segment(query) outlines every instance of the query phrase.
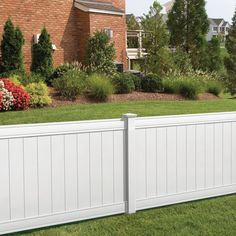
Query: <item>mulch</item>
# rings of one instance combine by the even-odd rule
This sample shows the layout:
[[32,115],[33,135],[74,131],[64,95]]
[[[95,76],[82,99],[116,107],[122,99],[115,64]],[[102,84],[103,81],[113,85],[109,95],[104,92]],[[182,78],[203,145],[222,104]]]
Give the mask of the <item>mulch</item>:
[[[114,94],[110,96],[107,102],[110,103],[126,102],[131,101],[149,101],[153,100],[162,101],[180,101],[187,100],[187,99],[180,95],[175,94],[159,93],[154,93],[136,92],[132,92],[134,93],[126,94]],[[50,88],[50,94],[52,97],[53,103],[52,101],[52,106],[55,107],[67,105],[84,104],[98,103],[87,96],[83,95],[77,97],[77,99],[73,101],[64,99],[52,88]],[[209,100],[220,99],[220,98],[212,94],[208,93],[204,93],[199,96],[198,100]]]

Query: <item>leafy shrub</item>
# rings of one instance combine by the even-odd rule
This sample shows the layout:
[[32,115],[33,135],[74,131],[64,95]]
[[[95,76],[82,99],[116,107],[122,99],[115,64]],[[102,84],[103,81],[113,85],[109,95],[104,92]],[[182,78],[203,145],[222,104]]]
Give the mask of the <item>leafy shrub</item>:
[[93,74],[89,77],[88,82],[88,87],[90,96],[94,99],[101,102],[107,100],[109,96],[110,95],[114,92],[114,88],[112,82],[106,76],[97,74]]
[[62,77],[65,73],[71,70],[76,68],[73,64],[67,63],[65,64],[63,64],[57,67],[54,71],[50,78],[50,82],[51,82],[55,79]]
[[30,101],[30,97],[28,93],[26,92],[22,86],[18,86],[9,80],[11,79],[3,78],[1,79],[0,80],[0,109],[1,111],[16,110],[24,110],[28,108],[29,106]]
[[210,81],[207,86],[207,92],[211,93],[217,96],[219,96],[222,91],[223,91],[223,87],[221,83],[217,81]]
[[159,78],[159,76],[155,74],[149,74],[145,76],[141,79],[141,86],[143,91],[146,92],[158,92],[163,91],[163,82],[161,78]]
[[97,31],[89,38],[88,43],[87,52],[87,56],[88,64],[91,69],[91,71],[101,73],[108,75],[113,74],[116,72],[116,67],[114,63],[115,55],[115,51],[114,44],[110,42],[110,40],[108,36],[105,32],[101,31]]
[[133,81],[135,86],[135,91],[141,91],[142,90],[141,83],[142,75],[138,76],[133,74],[129,74]]
[[17,75],[11,75],[9,78],[11,82],[18,86],[22,85],[22,83],[20,81],[20,77]]
[[63,75],[63,76],[53,81],[52,85],[58,90],[62,97],[73,100],[77,98],[76,97],[82,93],[86,87],[86,75],[84,72],[77,70],[71,70],[67,72]]
[[112,81],[115,87],[115,90],[117,94],[125,94],[133,92],[135,90],[135,86],[134,82],[133,77],[131,74],[127,73],[120,73],[113,76]]
[[25,89],[29,93],[30,97],[30,106],[35,108],[38,107],[42,107],[50,105],[52,102],[51,97],[50,99],[48,88],[46,84],[42,82],[38,82],[40,83],[31,83],[27,85]]
[[181,81],[178,85],[178,90],[179,94],[180,94],[184,97],[188,98],[189,99],[197,99],[198,96],[201,91],[201,87],[198,82],[197,84],[196,82],[189,79]]

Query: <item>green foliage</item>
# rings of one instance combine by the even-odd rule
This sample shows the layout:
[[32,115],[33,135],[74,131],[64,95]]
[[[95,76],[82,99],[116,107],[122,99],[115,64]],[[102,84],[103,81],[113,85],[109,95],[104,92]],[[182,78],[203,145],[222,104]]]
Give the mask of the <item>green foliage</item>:
[[42,82],[38,82],[40,83],[32,83],[28,84],[25,88],[28,93],[29,93],[30,97],[30,106],[34,108],[42,107],[50,105],[52,102],[51,97],[50,99],[48,88],[46,84]]
[[192,66],[191,59],[188,53],[187,53],[181,49],[179,49],[179,48],[175,50],[172,55],[173,55],[173,59],[176,66],[176,70],[179,72],[184,74],[192,71],[193,70]]
[[126,18],[126,22],[128,30],[140,30],[140,26],[136,18],[133,14],[129,14],[131,15],[127,15]]
[[109,96],[110,95],[114,92],[114,88],[112,83],[109,78],[104,75],[98,74],[92,74],[88,79],[88,88],[90,97],[96,100],[97,101],[102,102],[107,100]]
[[225,68],[226,66],[228,76],[227,77],[227,81],[228,88],[232,95],[235,94],[236,94],[236,9],[235,12],[234,16],[232,20],[232,24],[229,31],[229,35],[227,36],[226,43],[226,48],[228,52],[229,56],[225,58]]
[[145,76],[141,79],[141,86],[143,91],[146,92],[159,92],[163,91],[163,82],[162,80],[158,75],[154,74],[149,74]]
[[45,27],[44,27],[41,32],[39,39],[39,42],[33,45],[32,52],[32,60],[31,71],[35,73],[39,74],[46,78],[46,80],[48,80],[53,72],[53,59],[52,54],[53,52],[51,38],[47,31]]
[[115,87],[115,92],[118,94],[125,94],[133,92],[135,89],[135,85],[133,80],[133,76],[131,74],[127,73],[119,73],[112,77],[112,81]]
[[1,42],[2,66],[0,73],[1,71],[3,72],[10,73],[18,71],[19,72],[24,73],[23,56],[22,52],[22,48],[24,44],[24,38],[22,33],[19,27],[15,28],[10,18],[6,21],[6,22],[4,26],[3,38]]
[[167,24],[171,35],[170,38],[170,43],[173,48],[180,48],[185,51],[190,55],[194,68],[198,69],[205,65],[201,61],[205,52],[205,48],[206,41],[205,36],[208,32],[209,26],[208,18],[205,7],[206,3],[205,0],[185,0],[187,1],[180,0],[176,0],[171,10],[168,15],[168,19]]
[[10,81],[14,83],[14,84],[18,86],[22,85],[21,80],[20,82],[20,77],[17,75],[12,75],[10,76],[9,77]]
[[207,49],[207,54],[208,58],[207,67],[210,72],[216,71],[220,71],[222,69],[223,63],[223,62],[221,54],[220,41],[219,39],[215,37],[216,38],[212,38],[212,40],[208,42]]
[[218,80],[219,78],[213,74],[209,74],[204,72],[194,72],[186,75],[172,75],[164,79],[163,86],[164,84],[164,91],[167,93],[172,93],[179,94],[187,98],[192,99],[197,99],[198,95],[203,92],[208,92],[213,94],[217,96],[223,91],[223,87],[221,82]]
[[76,68],[75,67],[74,65],[69,63],[64,63],[66,64],[63,64],[59,66],[56,68],[51,76],[50,80],[51,82],[55,79],[62,77],[65,73]]
[[52,85],[56,88],[54,89],[58,90],[62,97],[67,98],[65,99],[75,100],[78,95],[82,94],[86,87],[86,82],[87,76],[84,72],[77,70],[69,70],[69,71],[65,73],[62,77],[60,77],[52,82]]
[[222,84],[218,81],[210,81],[207,86],[207,92],[208,92],[215,95],[215,96],[219,96],[223,90],[223,88]]
[[116,72],[116,67],[114,63],[115,55],[115,51],[114,44],[110,42],[110,40],[108,36],[105,32],[101,31],[102,32],[98,31],[91,36],[90,37],[88,41],[87,56],[88,64],[92,72],[96,72],[108,75],[113,74]]
[[157,74],[162,77],[165,74],[171,71],[174,67],[174,63],[171,54],[171,52],[168,47],[169,41],[169,35],[165,22],[164,24],[163,16],[161,12],[162,8],[158,2],[154,1],[153,5],[150,8],[149,13],[145,15],[141,18],[141,22],[142,28],[146,33],[143,39],[143,46],[146,50],[147,54],[145,64],[145,71],[149,73],[153,73]]
[[130,73],[129,75],[131,79],[132,77],[133,83],[134,81],[135,91],[141,91],[142,89],[141,81],[142,77],[142,75],[138,76]]

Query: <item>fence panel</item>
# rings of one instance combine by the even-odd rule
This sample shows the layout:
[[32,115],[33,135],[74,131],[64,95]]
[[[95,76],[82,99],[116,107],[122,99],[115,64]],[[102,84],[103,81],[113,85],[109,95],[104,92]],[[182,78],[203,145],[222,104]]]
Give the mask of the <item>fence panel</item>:
[[194,115],[138,118],[132,114],[125,114],[121,120],[108,120],[81,122],[74,122],[9,126],[0,126],[0,234],[88,219],[122,213],[133,213],[138,210],[222,195],[236,193],[236,113],[217,113]]

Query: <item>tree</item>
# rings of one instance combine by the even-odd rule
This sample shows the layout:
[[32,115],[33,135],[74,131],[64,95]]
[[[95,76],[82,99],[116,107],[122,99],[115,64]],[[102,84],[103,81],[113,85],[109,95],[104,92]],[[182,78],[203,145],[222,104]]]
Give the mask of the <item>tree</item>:
[[232,20],[232,25],[230,28],[229,33],[226,39],[226,48],[228,52],[229,56],[226,58],[225,59],[225,66],[227,70],[228,77],[227,82],[228,80],[229,91],[230,89],[231,94],[236,94],[236,10],[235,8],[235,13]]
[[24,38],[22,33],[19,27],[15,28],[10,18],[6,21],[4,28],[3,38],[1,42],[2,65],[3,70],[5,73],[20,72],[24,72],[23,56],[22,52],[22,48],[24,44]]
[[207,49],[208,60],[207,65],[208,70],[212,72],[215,71],[220,71],[222,69],[223,63],[222,57],[221,54],[220,43],[220,39],[216,37],[215,37],[210,41],[208,42]]
[[140,25],[137,20],[135,16],[132,14],[128,15],[126,17],[126,22],[128,30],[140,30]]
[[194,68],[201,67],[201,60],[204,55],[205,57],[204,47],[206,46],[206,42],[205,35],[207,34],[209,27],[209,23],[208,18],[205,7],[205,0],[176,0],[171,11],[169,12],[167,24],[171,35],[170,38],[170,43],[172,47],[177,48],[181,48],[189,54],[192,60]]
[[87,54],[87,62],[91,70],[95,72],[102,73],[109,75],[115,73],[116,69],[114,62],[116,52],[115,51],[114,44],[110,42],[109,36],[104,32],[102,31],[97,31],[91,36],[90,37],[88,41]]
[[38,43],[33,44],[32,55],[32,60],[31,71],[35,73],[39,74],[45,78],[46,80],[49,79],[53,71],[53,59],[52,54],[53,52],[51,40],[50,36],[45,27],[44,27],[41,32]]
[[148,14],[144,15],[141,19],[141,24],[143,29],[145,33],[143,40],[143,46],[146,50],[147,55],[146,58],[145,68],[147,72],[155,73],[161,76],[171,70],[174,64],[171,55],[171,53],[168,47],[169,43],[169,34],[166,25],[163,20],[163,16],[161,13],[162,8],[160,4],[155,0],[152,6],[151,6]]

